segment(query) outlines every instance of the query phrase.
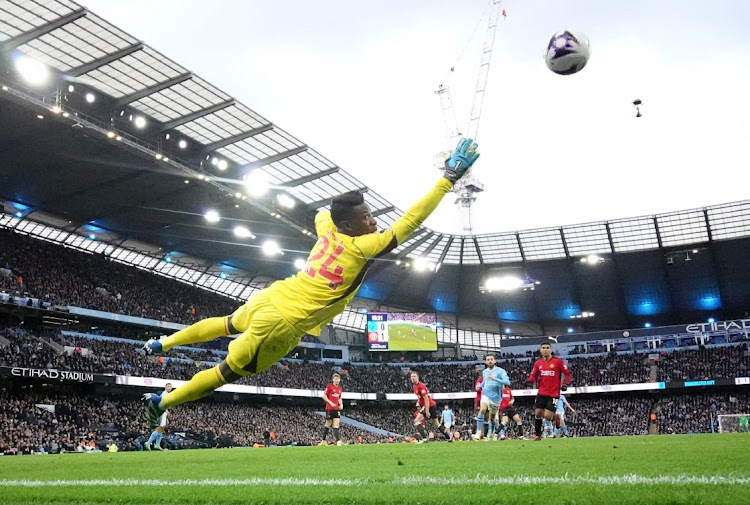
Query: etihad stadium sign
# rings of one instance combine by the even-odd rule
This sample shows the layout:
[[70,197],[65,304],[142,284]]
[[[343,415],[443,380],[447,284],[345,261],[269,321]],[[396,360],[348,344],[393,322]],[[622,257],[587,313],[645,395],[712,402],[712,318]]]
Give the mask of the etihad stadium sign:
[[20,378],[42,380],[69,381],[69,382],[90,383],[96,382],[99,383],[114,383],[116,379],[114,375],[104,374],[98,374],[87,372],[64,370],[60,370],[52,368],[37,368],[15,367],[0,367],[0,375]]
[[688,333],[696,333],[717,332],[733,330],[746,331],[750,331],[750,319],[737,319],[739,320],[719,321],[703,323],[697,323],[686,326],[685,329]]

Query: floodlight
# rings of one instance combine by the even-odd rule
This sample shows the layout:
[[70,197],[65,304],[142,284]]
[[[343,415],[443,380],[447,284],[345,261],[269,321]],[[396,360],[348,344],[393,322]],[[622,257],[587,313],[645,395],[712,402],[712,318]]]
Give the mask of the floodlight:
[[238,237],[239,238],[249,238],[253,236],[249,229],[243,226],[236,226],[233,231],[234,235]]
[[138,116],[134,118],[134,125],[138,128],[143,128],[145,127],[147,122],[145,118],[141,116]]
[[263,253],[268,256],[283,254],[279,246],[276,242],[272,240],[267,240],[262,246]]
[[255,197],[259,197],[267,193],[270,188],[270,186],[267,175],[261,170],[255,170],[244,177],[244,184],[249,195]]
[[86,92],[85,98],[86,102],[91,103],[95,102],[96,98],[94,94],[90,92],[88,92],[87,94]]
[[217,168],[222,171],[227,169],[228,165],[227,161],[223,159],[221,160],[219,160],[217,164]]
[[508,276],[488,278],[485,283],[485,288],[491,291],[495,290],[510,291],[523,287],[524,282],[521,278],[508,275]]
[[305,268],[306,264],[306,260],[302,258],[297,258],[294,262],[294,266],[297,270],[301,270]]
[[289,209],[293,208],[295,205],[295,200],[291,197],[284,193],[282,193],[277,196],[277,203],[282,207]]
[[187,142],[183,139],[184,140],[180,140],[178,143],[179,148],[184,149],[187,147]]
[[16,68],[26,82],[33,86],[41,86],[47,83],[50,78],[50,71],[48,67],[40,62],[25,56],[21,56],[15,61]]
[[208,210],[204,216],[207,221],[213,223],[219,222],[220,221],[220,217],[217,211],[213,210]]

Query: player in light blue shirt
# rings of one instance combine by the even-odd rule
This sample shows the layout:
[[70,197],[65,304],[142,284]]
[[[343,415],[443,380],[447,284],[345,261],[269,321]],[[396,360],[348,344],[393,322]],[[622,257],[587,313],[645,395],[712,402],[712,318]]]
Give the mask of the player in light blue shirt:
[[[158,419],[157,427],[155,429],[151,434],[146,444],[146,449],[151,452],[152,446],[158,450],[162,450],[161,443],[166,428],[168,412],[166,410]],[[173,388],[171,383],[166,383],[164,392],[161,395],[171,392]]]
[[451,408],[446,404],[442,413],[441,414],[441,421],[445,428],[447,432],[451,434],[450,440],[452,441],[452,434],[451,429],[454,423],[454,414]]
[[480,406],[480,411],[477,417],[477,431],[473,437],[476,441],[482,438],[482,432],[485,421],[485,414],[487,414],[488,422],[488,439],[496,436],[494,432],[495,418],[497,414],[499,406],[502,400],[502,387],[505,385],[510,386],[510,380],[506,370],[496,366],[495,356],[492,353],[485,356],[485,368],[483,371],[482,394]]
[[560,422],[560,428],[555,428],[553,436],[557,436],[561,429],[563,437],[568,437],[569,435],[568,429],[565,423],[565,409],[566,407],[574,413],[576,412],[566,399],[564,395],[560,394],[556,409],[556,414],[558,414]]

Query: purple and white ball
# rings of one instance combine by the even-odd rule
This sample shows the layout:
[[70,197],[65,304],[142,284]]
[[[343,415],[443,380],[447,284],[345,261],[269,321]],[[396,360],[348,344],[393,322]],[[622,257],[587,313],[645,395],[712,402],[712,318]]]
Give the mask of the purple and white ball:
[[570,75],[578,72],[586,66],[590,55],[589,39],[582,33],[574,30],[562,30],[551,37],[544,53],[545,63],[550,70],[561,75]]

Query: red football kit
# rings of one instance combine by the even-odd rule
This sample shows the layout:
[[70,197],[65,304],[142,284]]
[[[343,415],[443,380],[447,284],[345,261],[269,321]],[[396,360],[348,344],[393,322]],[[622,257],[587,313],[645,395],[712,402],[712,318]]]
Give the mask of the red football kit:
[[499,410],[501,412],[510,406],[510,403],[513,399],[512,391],[510,387],[505,386],[502,390],[502,398]]
[[481,401],[482,391],[483,377],[480,377],[475,383],[475,384],[474,388],[477,393],[474,403],[474,409],[478,411]]
[[422,382],[418,382],[417,384],[413,386],[413,392],[417,395],[419,403],[422,407],[425,407],[424,402],[424,396],[427,395],[429,400],[429,404],[428,407],[436,406],[436,402],[432,399],[428,390]]
[[572,375],[568,367],[562,359],[553,356],[547,362],[539,358],[534,364],[533,369],[528,379],[528,382],[535,383],[539,378],[538,391],[537,395],[559,398],[561,385],[561,373],[565,375],[564,384],[569,385],[572,379]]
[[335,407],[331,406],[330,403],[326,402],[325,410],[339,410],[339,401],[342,395],[342,388],[329,384],[325,390],[325,395],[328,399],[328,400],[333,402],[337,405]]

